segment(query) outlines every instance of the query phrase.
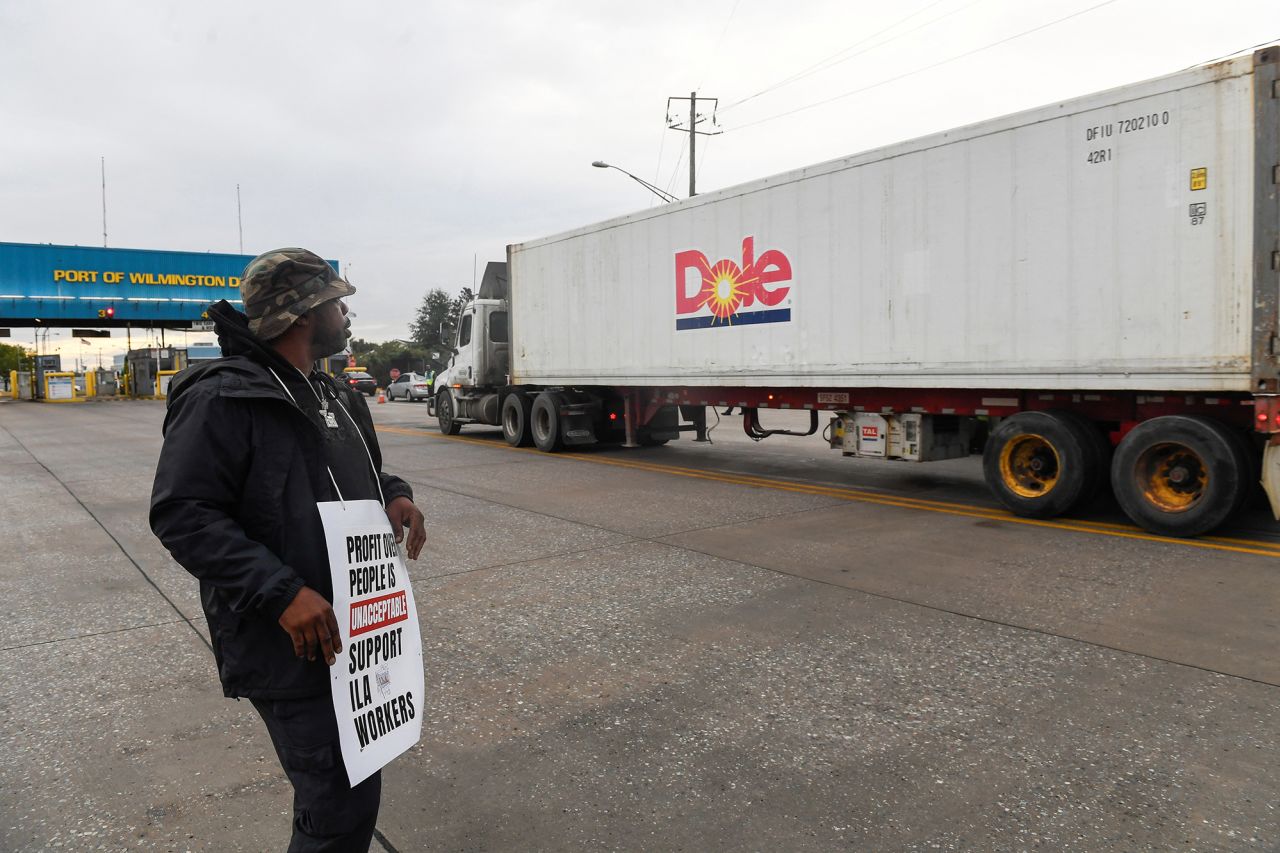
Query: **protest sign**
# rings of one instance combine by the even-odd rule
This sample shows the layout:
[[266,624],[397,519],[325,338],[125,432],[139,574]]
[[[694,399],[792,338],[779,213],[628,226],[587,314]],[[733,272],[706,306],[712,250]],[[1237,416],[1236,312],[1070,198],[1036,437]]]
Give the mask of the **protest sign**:
[[353,787],[413,745],[420,738],[424,685],[423,662],[417,613],[406,565],[383,508],[377,501],[324,502],[317,504],[325,530],[333,585],[333,605],[344,649],[330,670],[332,694],[344,763]]

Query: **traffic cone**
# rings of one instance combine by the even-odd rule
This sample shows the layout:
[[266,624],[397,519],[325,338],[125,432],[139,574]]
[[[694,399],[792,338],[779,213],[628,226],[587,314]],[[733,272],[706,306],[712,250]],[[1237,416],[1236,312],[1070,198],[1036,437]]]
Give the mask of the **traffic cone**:
[[384,389],[380,388],[378,390],[378,395],[377,404],[383,404],[387,403]]

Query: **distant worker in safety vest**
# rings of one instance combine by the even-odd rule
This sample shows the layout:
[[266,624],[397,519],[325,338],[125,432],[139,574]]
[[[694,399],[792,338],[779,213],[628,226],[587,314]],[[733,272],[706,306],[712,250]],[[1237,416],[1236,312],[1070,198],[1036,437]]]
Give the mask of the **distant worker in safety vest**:
[[248,698],[263,719],[295,794],[291,851],[367,851],[371,842],[380,803],[380,772],[351,788],[341,756],[328,668],[343,649],[333,609],[330,567],[317,502],[344,498],[382,500],[392,528],[410,558],[417,559],[425,541],[423,518],[405,481],[383,472],[378,442],[364,397],[315,367],[317,361],[344,349],[350,334],[344,298],[356,292],[322,257],[303,249],[287,248],[261,254],[243,272],[241,287],[244,315],[223,300],[210,309],[224,357],[192,367],[175,378],[169,393],[162,451],[154,481],[150,526],[178,562],[198,579],[224,694]]

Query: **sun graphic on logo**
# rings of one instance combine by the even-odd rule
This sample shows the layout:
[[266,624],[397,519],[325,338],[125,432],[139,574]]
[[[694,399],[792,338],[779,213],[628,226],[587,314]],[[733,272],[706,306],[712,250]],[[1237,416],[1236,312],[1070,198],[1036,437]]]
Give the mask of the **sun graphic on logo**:
[[703,297],[698,307],[707,307],[716,318],[730,323],[749,292],[747,287],[754,279],[745,278],[739,268],[731,262],[722,260],[703,273],[702,293]]

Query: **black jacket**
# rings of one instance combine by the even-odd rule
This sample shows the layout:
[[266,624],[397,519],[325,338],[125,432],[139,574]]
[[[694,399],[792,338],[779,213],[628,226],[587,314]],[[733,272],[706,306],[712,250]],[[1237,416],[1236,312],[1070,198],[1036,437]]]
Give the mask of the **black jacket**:
[[[225,695],[269,699],[299,698],[329,692],[328,670],[323,661],[299,660],[278,618],[304,584],[333,600],[325,537],[315,503],[336,499],[325,468],[320,428],[293,403],[267,366],[283,378],[298,376],[293,366],[250,334],[245,316],[223,301],[211,308],[224,357],[183,371],[171,382],[164,425],[164,442],[154,482],[150,514],[151,529],[178,562],[200,581],[201,598]],[[363,397],[339,382],[332,385],[356,421],[377,467],[385,500],[413,495],[405,481],[381,472],[381,456],[369,411]]]

